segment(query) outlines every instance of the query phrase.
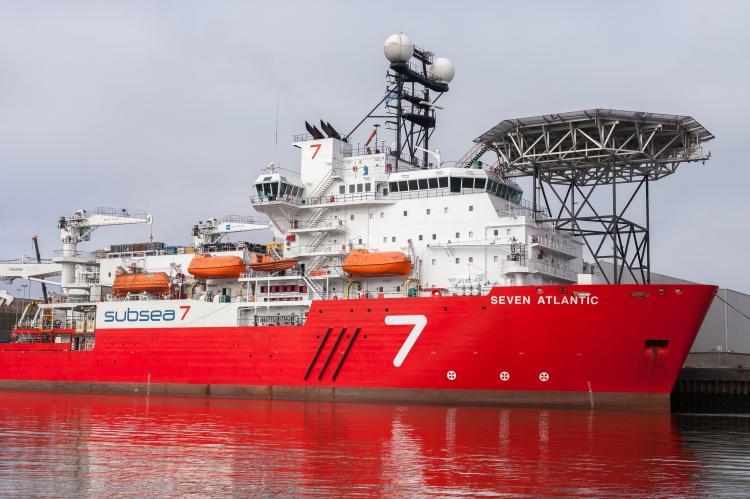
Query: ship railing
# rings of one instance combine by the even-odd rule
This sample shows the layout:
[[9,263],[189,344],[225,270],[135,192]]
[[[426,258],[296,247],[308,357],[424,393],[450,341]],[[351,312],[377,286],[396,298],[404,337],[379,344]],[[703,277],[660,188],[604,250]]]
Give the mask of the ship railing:
[[548,262],[537,260],[529,260],[529,269],[534,271],[571,281],[576,281],[577,277],[575,273],[557,264],[553,264]]
[[58,250],[53,250],[53,254],[56,257],[70,256],[86,260],[95,260],[95,256],[92,252],[73,251],[73,252],[60,249],[56,249]]
[[314,245],[306,245],[299,247],[297,256],[305,256],[321,254],[338,255],[342,255],[347,253],[347,245],[343,243],[335,243],[337,244]]
[[344,219],[336,218],[326,218],[317,222],[305,221],[295,219],[290,221],[290,228],[291,230],[328,228],[337,228],[346,229],[346,222]]
[[559,251],[568,254],[576,254],[576,247],[564,241],[547,235],[531,235],[530,242],[533,244],[537,244],[543,247]]
[[367,145],[367,146],[359,144],[352,146],[350,150],[347,150],[343,152],[344,157],[363,156],[367,156],[375,154],[384,154],[393,156],[394,150],[390,147],[385,145],[385,141],[381,141],[377,144]]

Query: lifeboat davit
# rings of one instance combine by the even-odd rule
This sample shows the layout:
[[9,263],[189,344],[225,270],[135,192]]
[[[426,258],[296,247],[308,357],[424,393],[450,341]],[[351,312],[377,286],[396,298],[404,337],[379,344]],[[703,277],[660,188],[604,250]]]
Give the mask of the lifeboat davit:
[[188,272],[198,279],[211,279],[234,278],[240,277],[245,270],[245,265],[243,259],[237,256],[215,256],[208,254],[198,254],[192,258],[191,262],[188,268]]
[[264,255],[253,253],[251,256],[250,267],[253,271],[268,272],[275,272],[287,270],[297,264],[297,259],[291,258],[287,258],[279,259]]
[[407,255],[402,252],[370,252],[366,250],[356,249],[350,252],[345,259],[342,265],[342,269],[349,275],[363,277],[388,276],[403,276],[408,275],[411,271],[411,263]]
[[114,296],[124,296],[130,293],[138,293],[145,292],[153,294],[164,294],[170,292],[170,280],[167,274],[163,272],[155,272],[153,273],[122,273],[116,275],[112,287]]

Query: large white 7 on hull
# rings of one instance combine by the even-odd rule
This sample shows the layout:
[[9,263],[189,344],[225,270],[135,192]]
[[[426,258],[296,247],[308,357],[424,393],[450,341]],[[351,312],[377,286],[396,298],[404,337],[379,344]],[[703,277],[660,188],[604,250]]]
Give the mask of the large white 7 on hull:
[[402,316],[385,316],[385,323],[388,325],[412,325],[414,326],[400,349],[393,360],[394,367],[400,367],[417,340],[427,323],[426,315],[404,315]]

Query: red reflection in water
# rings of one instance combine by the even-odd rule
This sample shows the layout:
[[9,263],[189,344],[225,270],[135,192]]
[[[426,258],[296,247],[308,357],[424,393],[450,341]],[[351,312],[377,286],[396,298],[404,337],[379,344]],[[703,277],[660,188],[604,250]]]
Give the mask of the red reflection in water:
[[138,496],[182,494],[214,495],[231,494],[432,494],[443,495],[493,493],[548,495],[612,495],[697,494],[700,490],[692,477],[697,466],[682,448],[669,414],[595,413],[514,409],[341,404],[205,399],[156,398],[3,392],[0,413],[0,481],[6,494],[100,495],[110,491]]

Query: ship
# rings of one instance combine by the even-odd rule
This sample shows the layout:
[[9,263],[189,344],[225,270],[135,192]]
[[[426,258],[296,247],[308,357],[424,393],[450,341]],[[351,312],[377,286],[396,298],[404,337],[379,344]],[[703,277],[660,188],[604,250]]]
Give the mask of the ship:
[[[572,172],[571,189],[609,180],[647,183],[675,170],[679,163],[707,160],[701,144],[714,137],[690,117],[601,109],[504,121],[479,137],[459,161],[444,163],[439,150],[429,148],[441,97],[456,74],[451,61],[417,47],[403,33],[388,37],[383,50],[389,62],[387,91],[379,103],[387,118],[374,109],[349,134],[342,134],[327,121],[308,123],[292,143],[301,153],[298,173],[270,163],[251,184],[251,205],[258,215],[211,218],[193,225],[193,246],[171,246],[157,242],[121,244],[87,254],[77,249],[98,227],[153,223],[150,213],[124,209],[79,210],[58,220],[63,249],[53,258],[0,263],[0,279],[27,279],[45,284],[44,299],[28,305],[6,343],[0,344],[0,388],[8,389],[236,397],[322,401],[356,401],[664,410],[669,408],[669,394],[716,291],[715,285],[649,283],[648,235],[619,215],[603,235],[613,242],[612,268],[601,265],[602,253],[588,243],[594,232],[581,229],[583,223],[601,220],[557,213],[541,205],[542,185],[561,171]],[[227,234],[272,230],[274,243],[227,242]],[[528,201],[515,178],[532,175],[532,201]],[[378,126],[391,130],[396,140],[388,146]],[[488,165],[480,159],[494,151],[498,160]],[[60,286],[61,292],[47,296],[47,286]],[[355,141],[361,126],[367,127],[361,143]],[[618,171],[614,158],[627,153]],[[633,238],[635,250],[621,241]],[[591,202],[582,194],[578,207]]]

